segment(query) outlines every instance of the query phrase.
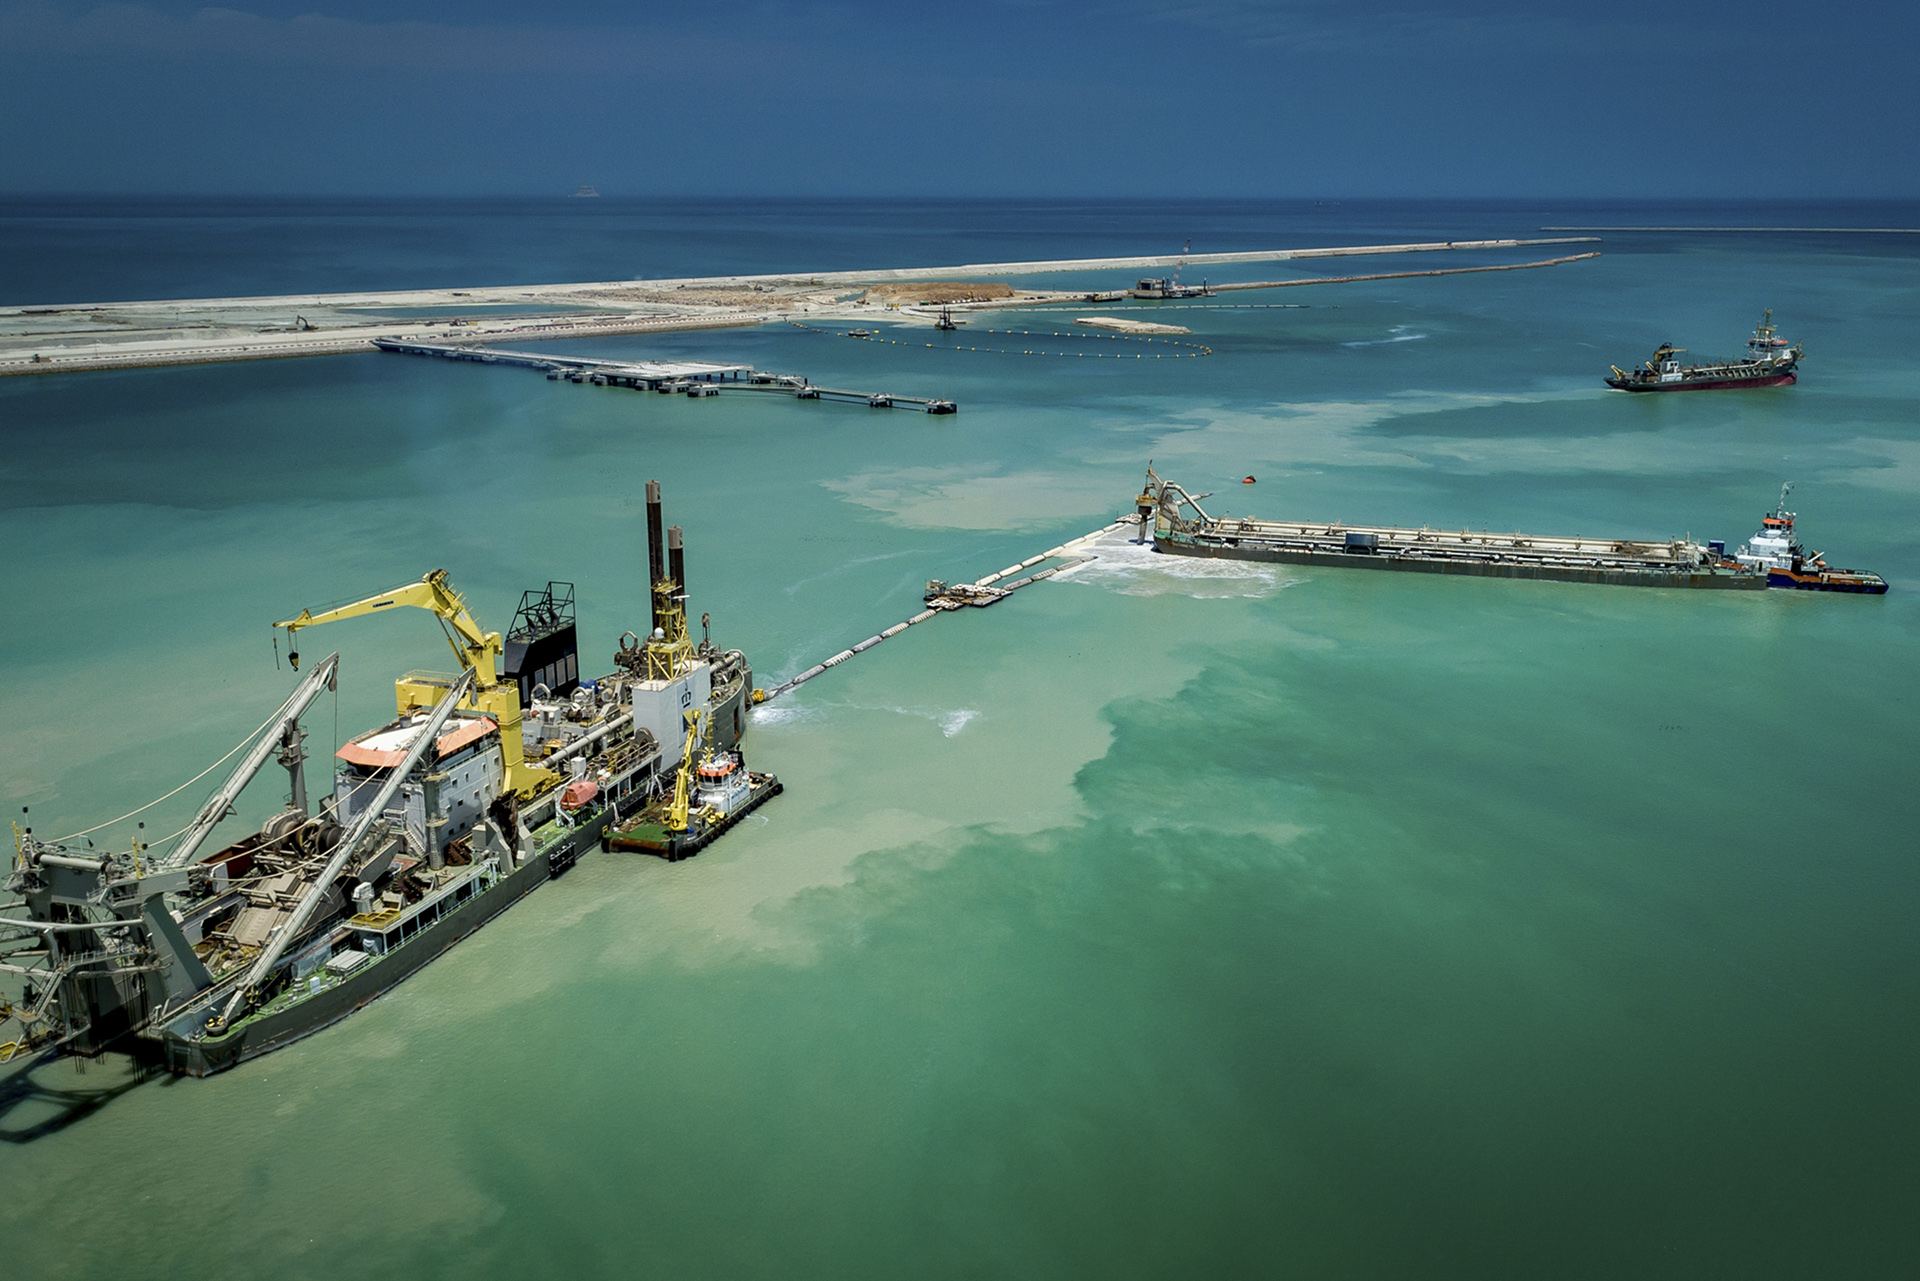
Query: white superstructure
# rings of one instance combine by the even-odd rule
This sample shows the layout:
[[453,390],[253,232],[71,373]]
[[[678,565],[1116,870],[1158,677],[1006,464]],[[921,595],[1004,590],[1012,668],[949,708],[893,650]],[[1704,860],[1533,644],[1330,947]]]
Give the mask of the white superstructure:
[[1733,557],[1742,566],[1762,572],[1775,569],[1798,570],[1801,552],[1794,540],[1794,513],[1786,509],[1785,503],[1793,485],[1789,482],[1783,485],[1776,509],[1763,518],[1762,527]]

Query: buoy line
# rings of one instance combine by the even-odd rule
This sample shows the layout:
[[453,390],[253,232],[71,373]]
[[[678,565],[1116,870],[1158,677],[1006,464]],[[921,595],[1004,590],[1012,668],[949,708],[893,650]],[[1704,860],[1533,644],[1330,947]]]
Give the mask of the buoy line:
[[[872,334],[863,341],[909,348],[1078,359],[1170,359],[1195,358],[1213,355],[1211,346],[1161,337],[1105,332],[1043,332],[986,329],[973,332],[999,337],[1026,337],[1049,338],[1091,343],[1103,341],[1109,342],[1167,346],[1182,349],[1170,352],[1137,352],[1129,354],[1095,351],[1059,351],[1005,347],[944,345],[932,342],[916,343]],[[814,325],[788,318],[788,323],[799,330],[839,336],[847,331]]]

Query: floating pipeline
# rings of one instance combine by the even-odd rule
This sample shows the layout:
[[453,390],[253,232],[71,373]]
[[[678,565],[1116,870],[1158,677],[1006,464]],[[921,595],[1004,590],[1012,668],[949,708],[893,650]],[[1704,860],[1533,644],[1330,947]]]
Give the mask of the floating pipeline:
[[[984,606],[1095,557],[1085,550],[1089,544],[1111,532],[1129,527],[1135,519],[1128,515],[966,584],[939,584],[945,593],[932,591],[936,584],[929,584],[927,608],[839,652],[769,689],[753,691],[755,704],[774,699],[915,626],[967,605]],[[1060,563],[1036,569],[1050,559]]]
[[[994,337],[1038,337],[1088,343],[1104,342],[1162,346],[1183,349],[1177,351],[1121,353],[1097,351],[1058,351],[911,342],[870,334],[863,341],[908,348],[1074,359],[1173,359],[1205,357],[1214,354],[1210,346],[1167,338],[1115,333],[1073,332],[1038,332],[988,329],[973,332]],[[839,335],[847,332],[788,319],[790,326],[812,333]]]

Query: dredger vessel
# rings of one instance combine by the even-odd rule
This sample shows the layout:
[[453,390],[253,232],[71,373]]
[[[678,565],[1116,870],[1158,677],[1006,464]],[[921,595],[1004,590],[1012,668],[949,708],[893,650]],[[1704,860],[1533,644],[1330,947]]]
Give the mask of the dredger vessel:
[[[662,530],[659,484],[647,482],[650,624],[647,635],[624,634],[607,675],[581,680],[571,583],[526,593],[506,637],[483,629],[441,569],[380,595],[281,621],[290,645],[303,629],[396,608],[419,608],[437,616],[461,665],[457,674],[410,673],[396,681],[396,718],[341,747],[330,791],[315,802],[307,794],[305,712],[339,677],[337,652],[312,665],[189,825],[167,840],[97,847],[88,833],[49,841],[16,824],[16,857],[0,912],[0,972],[11,980],[0,1006],[0,1061],[54,1048],[90,1056],[115,1047],[184,1075],[207,1076],[316,1032],[375,999],[528,893],[564,872],[614,824],[652,811],[668,833],[709,821],[686,801],[698,761],[730,760],[745,774],[742,742],[753,683],[746,656],[714,645],[688,636],[681,529]],[[209,838],[270,761],[286,769],[288,803],[242,839],[216,847]]]
[[1739,389],[1790,385],[1797,381],[1797,366],[1804,353],[1802,348],[1777,335],[1769,308],[1747,343],[1743,359],[1684,364],[1678,358],[1686,350],[1664,342],[1647,361],[1631,371],[1610,365],[1611,375],[1605,381],[1610,388],[1632,392],[1654,392]]

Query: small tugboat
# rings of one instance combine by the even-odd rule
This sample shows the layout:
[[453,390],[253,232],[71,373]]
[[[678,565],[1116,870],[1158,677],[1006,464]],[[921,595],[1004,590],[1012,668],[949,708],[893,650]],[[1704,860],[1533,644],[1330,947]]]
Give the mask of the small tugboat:
[[859,339],[871,339],[873,336],[873,331],[863,328],[856,328],[846,332],[847,337]]
[[741,750],[704,750],[695,767],[693,749],[700,733],[701,717],[690,713],[687,755],[677,776],[673,791],[659,804],[641,812],[633,821],[610,827],[601,838],[604,849],[650,853],[672,862],[692,857],[758,807],[782,792],[783,786],[775,775],[747,770]]
[[1797,382],[1796,368],[1804,349],[1776,335],[1769,308],[1748,342],[1743,359],[1685,366],[1677,358],[1685,349],[1663,343],[1642,366],[1629,372],[1611,365],[1612,377],[1606,379],[1608,387],[1633,392],[1735,389],[1787,385]]
[[1739,565],[1756,572],[1765,572],[1768,587],[1866,594],[1885,594],[1889,586],[1880,575],[1860,571],[1828,567],[1819,551],[1809,555],[1794,537],[1795,514],[1784,506],[1793,485],[1783,485],[1777,507],[1763,518],[1762,527],[1733,558]]

